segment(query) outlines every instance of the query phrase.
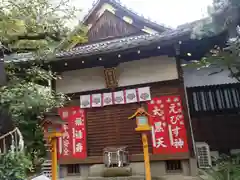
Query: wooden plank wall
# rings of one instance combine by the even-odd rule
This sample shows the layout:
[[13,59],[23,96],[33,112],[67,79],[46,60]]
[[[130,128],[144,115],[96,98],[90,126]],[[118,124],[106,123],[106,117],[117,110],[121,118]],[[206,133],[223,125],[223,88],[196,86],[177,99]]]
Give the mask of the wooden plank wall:
[[140,30],[129,24],[128,24],[113,14],[107,11],[105,11],[103,15],[95,22],[91,28],[88,33],[88,41],[90,42],[107,39],[107,38],[120,37],[137,34],[141,34],[144,33]]
[[[87,118],[87,140],[88,156],[102,156],[103,150],[106,146],[128,146],[129,154],[142,154],[142,148],[141,137],[134,129],[136,126],[135,121],[131,120],[128,120],[128,117],[134,113],[141,104],[135,103],[134,104],[118,105],[109,106],[100,108],[91,108],[86,110]],[[150,85],[151,89],[151,93],[152,97],[157,97],[163,95],[175,95],[179,94],[179,81],[168,81],[164,83],[155,83]],[[79,105],[79,98],[73,101],[73,105]],[[151,139],[149,139],[150,154],[152,152],[151,143]]]
[[228,84],[208,86],[204,86],[188,88],[187,89],[188,98],[194,136],[196,142],[205,142],[209,144],[211,150],[216,150],[225,153],[232,149],[240,149],[240,138],[239,134],[240,124],[240,116],[239,112],[240,104],[240,86],[239,82],[234,84]]
[[222,153],[227,153],[232,149],[240,149],[240,138],[239,134],[240,124],[240,115],[238,114],[227,114],[223,115],[207,116],[196,117],[192,118],[192,124],[194,136],[196,142],[205,142],[209,144],[211,150],[216,150]]

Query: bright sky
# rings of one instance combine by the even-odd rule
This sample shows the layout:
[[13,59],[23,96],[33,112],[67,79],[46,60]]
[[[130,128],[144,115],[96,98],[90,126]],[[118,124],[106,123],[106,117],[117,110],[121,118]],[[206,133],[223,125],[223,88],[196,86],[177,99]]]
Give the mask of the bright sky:
[[[144,15],[144,17],[149,17],[150,19],[159,23],[162,23],[171,27],[175,27],[182,24],[196,20],[200,19],[207,16],[207,6],[212,4],[212,0],[121,0],[121,2],[138,13]],[[92,6],[94,0],[71,0],[74,4],[76,7],[80,7],[83,11],[81,16],[85,15]]]

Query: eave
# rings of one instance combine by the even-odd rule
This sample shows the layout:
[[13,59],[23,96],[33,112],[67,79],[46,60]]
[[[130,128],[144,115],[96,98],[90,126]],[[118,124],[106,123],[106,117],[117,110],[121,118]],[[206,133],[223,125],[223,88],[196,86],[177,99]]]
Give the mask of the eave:
[[[79,46],[68,51],[61,52],[55,55],[57,57],[47,62],[51,64],[55,71],[61,71],[78,69],[95,67],[97,66],[112,67],[116,66],[120,62],[135,60],[152,56],[158,56],[162,55],[173,56],[175,55],[174,46],[177,44],[181,43],[181,58],[187,60],[198,60],[203,56],[215,45],[221,44],[225,45],[226,33],[224,33],[210,37],[203,38],[203,40],[191,39],[191,34],[193,29],[193,25],[189,26],[180,27],[174,30],[167,31],[160,34],[151,34],[136,36],[131,36],[123,38],[120,38],[89,44]],[[30,54],[21,54],[14,57],[5,57],[4,60],[6,62],[12,61],[20,63],[25,62],[31,60]],[[193,55],[189,57],[185,54],[190,53]],[[142,53],[138,53],[139,50]]]
[[164,32],[160,34],[151,34],[136,36],[132,36],[124,38],[115,39],[107,41],[104,41],[87,45],[77,47],[65,52],[58,53],[56,56],[56,60],[62,59],[86,57],[89,56],[106,54],[111,53],[115,53],[132,49],[137,48],[145,47],[149,46],[153,44],[157,44],[165,46],[170,45],[182,40],[186,40],[190,39],[191,29],[180,29],[168,31]]

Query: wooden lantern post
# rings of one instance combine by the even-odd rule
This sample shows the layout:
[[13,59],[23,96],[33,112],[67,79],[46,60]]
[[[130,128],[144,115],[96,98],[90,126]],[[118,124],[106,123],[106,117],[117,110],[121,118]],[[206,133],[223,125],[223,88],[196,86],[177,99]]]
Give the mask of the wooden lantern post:
[[[6,73],[4,63],[4,49],[1,49],[1,46],[0,48],[0,87],[6,84],[7,82]],[[0,41],[0,47],[1,45],[1,43]]]
[[140,132],[141,132],[142,136],[142,140],[144,156],[145,170],[145,172],[146,180],[151,180],[151,174],[149,158],[148,143],[147,132],[151,131],[151,128],[149,120],[149,116],[151,116],[143,109],[145,108],[138,108],[136,112],[130,117],[127,119],[136,119],[136,123],[137,127],[136,126],[135,131]]
[[51,155],[52,163],[51,168],[52,176],[52,180],[57,180],[58,175],[57,174],[58,170],[57,165],[57,139],[62,136],[62,125],[67,123],[63,122],[65,121],[62,121],[58,114],[52,113],[47,113],[44,120],[41,124],[44,130],[44,135],[48,144],[50,145]]

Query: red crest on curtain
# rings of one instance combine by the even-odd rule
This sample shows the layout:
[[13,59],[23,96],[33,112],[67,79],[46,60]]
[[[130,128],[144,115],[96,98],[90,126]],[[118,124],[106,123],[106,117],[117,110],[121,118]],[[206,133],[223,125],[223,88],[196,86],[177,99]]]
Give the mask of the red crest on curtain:
[[188,152],[187,134],[186,131],[184,118],[182,110],[182,104],[180,96],[176,95],[177,96],[163,96],[152,99],[148,104],[148,112],[154,116],[149,118],[152,124],[152,131],[153,151],[154,154],[161,154],[163,153],[168,154]]

